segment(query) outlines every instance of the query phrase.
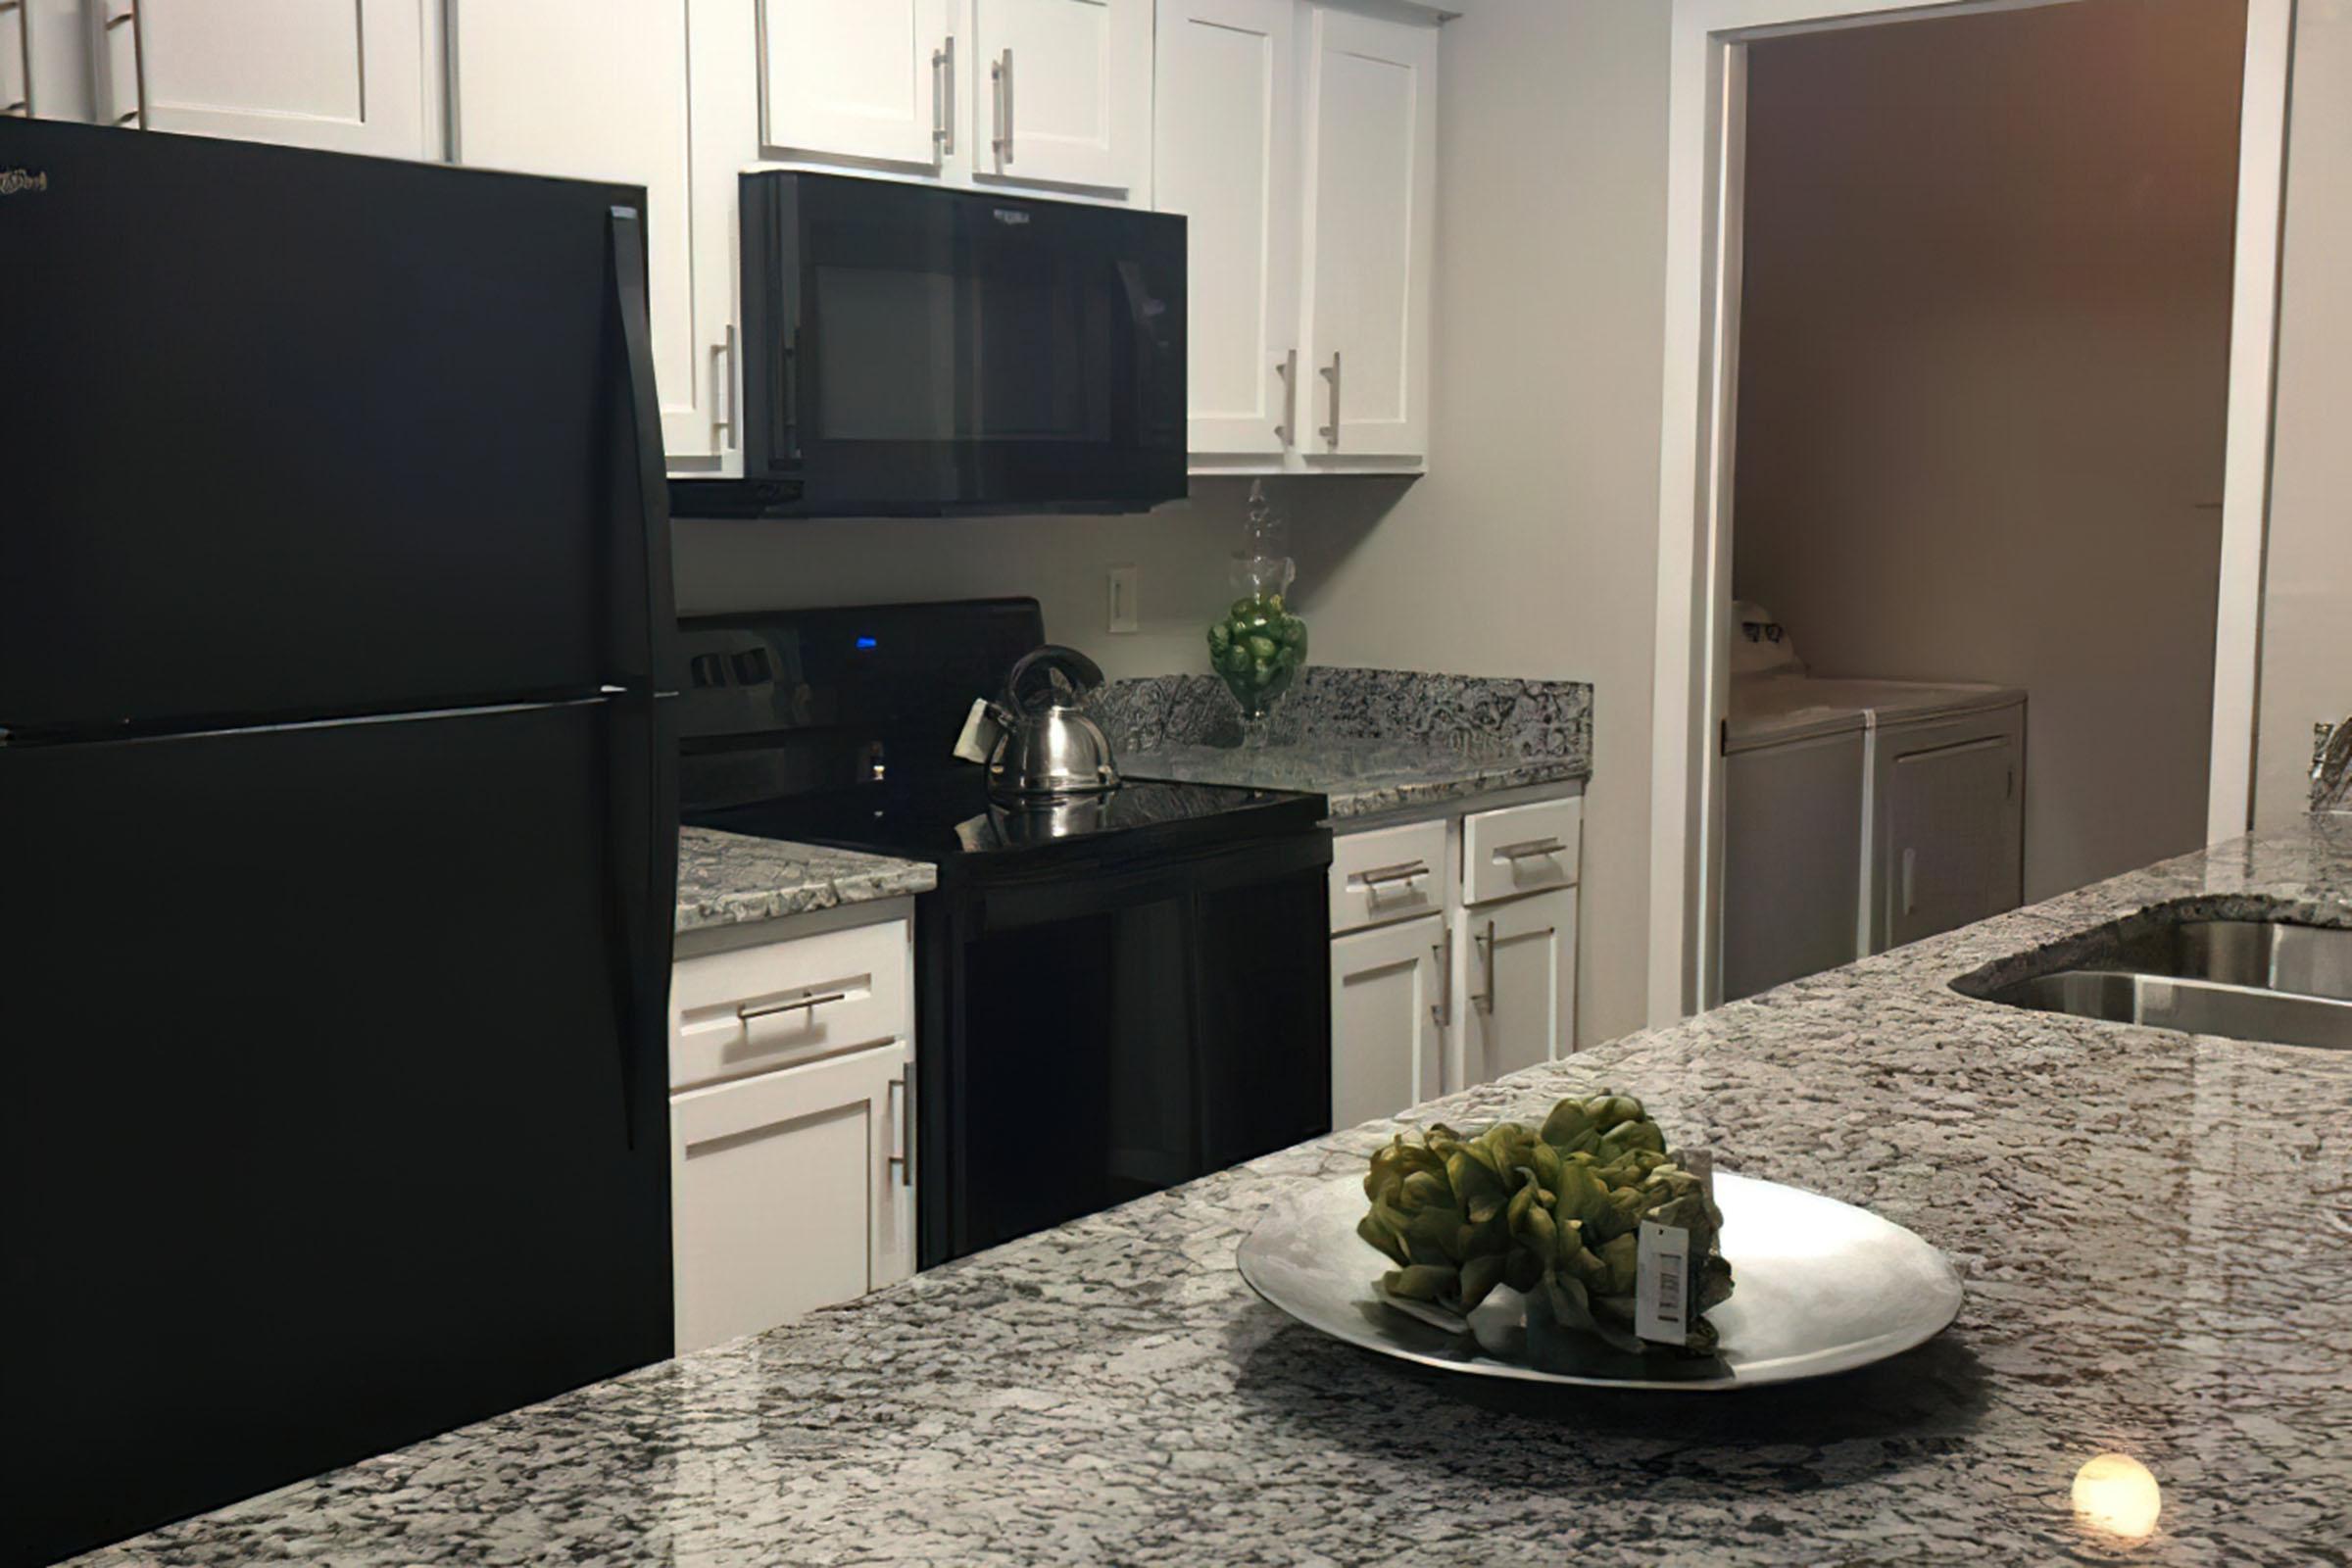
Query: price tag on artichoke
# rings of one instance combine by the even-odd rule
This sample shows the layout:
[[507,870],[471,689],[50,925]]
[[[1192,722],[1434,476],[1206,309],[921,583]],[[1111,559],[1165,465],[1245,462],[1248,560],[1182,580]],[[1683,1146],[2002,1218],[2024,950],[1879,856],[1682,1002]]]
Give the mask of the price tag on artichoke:
[[988,762],[1003,732],[990,710],[987,699],[976,699],[954,748],[954,757],[983,765]]
[[1689,1335],[1690,1231],[1645,1220],[1639,1225],[1634,1333],[1642,1340],[1683,1346]]

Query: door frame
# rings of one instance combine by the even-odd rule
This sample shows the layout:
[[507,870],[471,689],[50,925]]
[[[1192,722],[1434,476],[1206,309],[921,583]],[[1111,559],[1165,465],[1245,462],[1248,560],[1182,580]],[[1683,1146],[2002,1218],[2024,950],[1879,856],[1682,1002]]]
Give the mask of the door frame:
[[[1665,322],[1654,671],[1647,1017],[1656,1026],[1714,1004],[1723,868],[1724,772],[1717,745],[1727,697],[1731,550],[1748,44],[1767,37],[2074,2],[2070,0],[1672,0]],[[2210,842],[2245,833],[2250,823],[2289,79],[2296,0],[2249,0],[2241,116],[2208,820]]]

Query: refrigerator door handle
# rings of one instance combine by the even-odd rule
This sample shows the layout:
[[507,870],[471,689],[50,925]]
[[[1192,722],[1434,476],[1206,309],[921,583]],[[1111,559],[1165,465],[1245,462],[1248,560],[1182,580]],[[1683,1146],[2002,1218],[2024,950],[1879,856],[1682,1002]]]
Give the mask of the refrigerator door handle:
[[610,213],[609,234],[622,349],[634,469],[620,498],[615,544],[619,582],[633,586],[617,607],[615,650],[624,677],[642,677],[644,689],[665,693],[678,689],[669,654],[672,646],[668,486],[651,344],[645,236],[640,212],[633,207],[613,206]]
[[639,1105],[664,1083],[671,935],[674,922],[678,822],[670,696],[675,695],[669,656],[674,637],[669,575],[668,494],[651,350],[645,242],[639,210],[616,205],[610,210],[609,238],[629,416],[632,472],[615,501],[613,654],[626,686],[605,697],[610,716],[608,808],[612,822],[611,931],[620,953],[620,1077],[628,1147],[636,1149],[652,1108]]

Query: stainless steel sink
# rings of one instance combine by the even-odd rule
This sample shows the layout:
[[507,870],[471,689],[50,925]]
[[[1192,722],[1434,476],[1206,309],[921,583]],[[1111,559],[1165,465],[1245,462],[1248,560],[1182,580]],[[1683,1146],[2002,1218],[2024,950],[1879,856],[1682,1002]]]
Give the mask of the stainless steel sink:
[[2193,919],[2144,926],[2127,936],[2119,929],[2108,953],[2087,953],[2070,965],[1983,990],[1961,981],[1960,989],[1997,1003],[2097,1019],[2254,1041],[2352,1050],[2352,930],[2265,921]]

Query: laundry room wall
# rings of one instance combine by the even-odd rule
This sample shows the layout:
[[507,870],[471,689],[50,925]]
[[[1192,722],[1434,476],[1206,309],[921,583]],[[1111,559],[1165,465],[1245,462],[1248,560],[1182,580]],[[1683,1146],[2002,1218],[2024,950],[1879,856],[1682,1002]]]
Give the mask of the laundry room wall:
[[1818,674],[1997,682],[2029,689],[2026,897],[2036,900],[2204,843],[2244,8],[2230,0],[2086,0],[2074,4],[1770,40],[1752,50],[1734,551],[1736,593],[1771,608]]

